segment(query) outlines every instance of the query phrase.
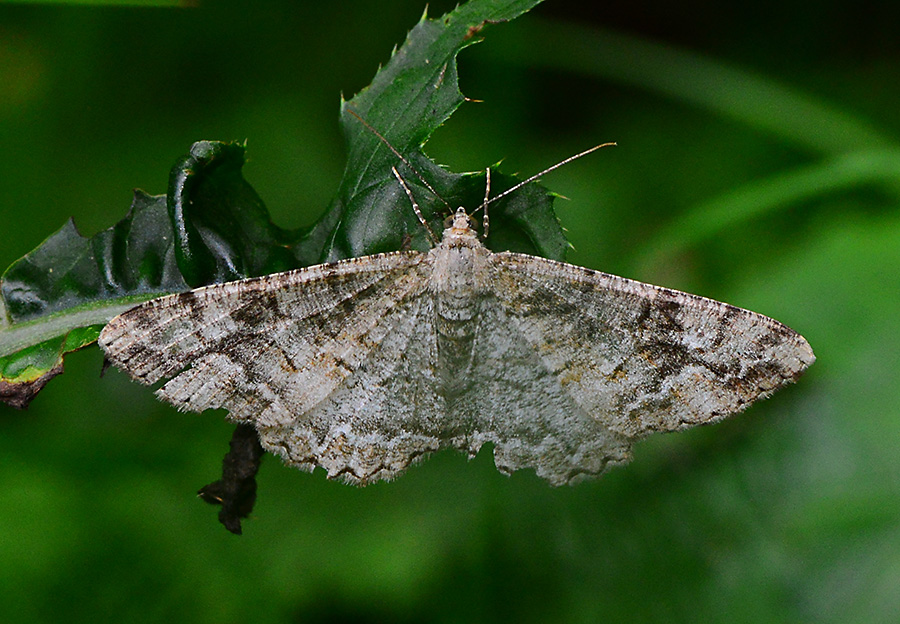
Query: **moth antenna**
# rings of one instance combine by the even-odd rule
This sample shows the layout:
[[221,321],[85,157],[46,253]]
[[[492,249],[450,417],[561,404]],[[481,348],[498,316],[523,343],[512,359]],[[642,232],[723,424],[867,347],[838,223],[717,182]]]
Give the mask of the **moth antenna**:
[[[451,213],[452,211],[451,206],[430,184],[422,175],[380,132],[366,121],[357,113],[351,108],[347,106],[346,110],[355,117],[371,132],[389,148],[416,176],[432,194],[444,204]],[[404,189],[410,194],[408,187],[404,183]],[[421,220],[421,214],[417,209],[417,213]],[[392,167],[396,175],[396,169]]]
[[487,201],[485,205],[485,211],[488,203],[492,203],[511,193],[536,180],[542,176],[552,171],[577,159],[587,155],[601,148],[611,146],[616,146],[616,142],[607,142],[593,147],[575,155],[569,157],[519,183]]
[[489,231],[489,213],[488,209],[490,189],[490,169],[489,166],[486,170],[486,187],[484,199],[482,206],[483,208],[483,222],[482,235],[484,239],[487,239]]
[[395,167],[392,166],[392,172],[406,193],[411,203],[416,216],[424,227],[433,246],[437,245],[437,238],[425,219],[411,191]]

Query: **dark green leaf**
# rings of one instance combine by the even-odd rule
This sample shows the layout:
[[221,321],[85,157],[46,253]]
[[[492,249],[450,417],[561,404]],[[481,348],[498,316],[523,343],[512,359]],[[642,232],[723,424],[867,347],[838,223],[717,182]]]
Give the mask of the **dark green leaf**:
[[194,144],[189,155],[173,167],[170,175],[168,207],[175,237],[175,256],[181,273],[188,284],[195,287],[281,271],[296,267],[296,262],[289,250],[289,234],[272,223],[263,202],[241,174],[245,148],[242,144],[202,141]]
[[152,197],[136,190],[131,208],[127,216],[115,226],[88,239],[80,235],[71,220],[34,250],[10,266],[3,275],[1,289],[9,321],[16,323],[43,318],[89,304],[118,299],[125,295],[157,294],[182,290],[186,287],[174,262],[171,231],[163,197]]
[[[538,4],[539,0],[512,1],[473,1],[434,21],[423,18],[369,86],[342,105],[341,122],[347,143],[348,161],[338,194],[327,213],[296,252],[302,264],[339,259],[399,248],[410,240],[414,248],[427,249],[429,241],[390,169],[396,165],[414,193],[433,230],[441,232],[443,219],[460,204],[473,211],[484,199],[484,176],[452,174],[429,160],[421,149],[433,132],[465,101],[458,87],[456,57],[462,49],[476,42],[485,26],[515,18]],[[534,252],[561,260],[567,244],[553,214],[550,194],[522,189],[534,204],[526,220],[522,209],[507,216],[506,211],[515,204],[516,193],[509,200],[491,206],[499,234],[500,225],[515,225],[515,229],[503,231],[505,248]],[[364,126],[349,110],[359,115],[404,156],[448,203],[434,197],[374,132]],[[491,185],[497,192],[512,185],[507,180],[495,175]],[[488,247],[497,242],[489,238]]]
[[10,405],[20,409],[25,408],[38,392],[54,377],[63,372],[63,358],[66,353],[79,349],[96,341],[104,325],[100,324],[87,327],[76,328],[64,335],[26,348],[6,357],[0,357],[0,399]]
[[[456,55],[490,24],[509,20],[532,8],[539,0],[474,0],[437,20],[422,19],[370,85],[342,107],[341,121],[348,146],[348,162],[337,196],[321,219],[311,229],[290,233],[273,224],[261,199],[243,178],[244,144],[201,141],[171,171],[167,196],[152,197],[137,191],[130,213],[114,227],[86,240],[71,222],[5,271],[0,287],[0,391],[9,402],[23,407],[52,376],[61,373],[64,354],[91,343],[104,323],[137,302],[189,288],[345,258],[409,247],[427,249],[430,241],[390,168],[397,166],[434,231],[441,232],[443,220],[459,205],[471,211],[483,203],[485,174],[452,174],[434,163],[421,151],[425,142],[464,100],[457,82]],[[562,259],[567,245],[552,210],[552,194],[531,183],[490,206],[492,229],[487,245]],[[516,184],[514,179],[494,172],[491,182],[493,196]],[[379,133],[405,158],[406,164],[378,137]],[[367,128],[349,109],[366,120]]]
[[153,197],[136,190],[130,212],[121,222],[89,239],[80,236],[71,220],[34,250],[8,268],[0,281],[0,398],[17,407],[24,407],[52,377],[62,372],[63,355],[94,342],[107,321],[136,303],[187,288],[175,263],[172,247],[173,237],[163,197]]

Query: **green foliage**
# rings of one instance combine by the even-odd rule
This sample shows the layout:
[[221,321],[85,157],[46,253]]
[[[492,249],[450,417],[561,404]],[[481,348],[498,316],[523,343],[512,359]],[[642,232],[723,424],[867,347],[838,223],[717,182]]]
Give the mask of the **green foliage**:
[[61,373],[65,354],[91,344],[107,321],[138,302],[186,288],[177,269],[172,251],[172,231],[166,216],[165,199],[136,192],[129,214],[115,226],[88,239],[81,236],[71,221],[34,250],[8,268],[0,281],[0,312],[5,311],[0,327],[0,398],[17,407],[25,407],[50,379]]
[[[780,2],[773,13],[749,4],[702,12],[660,5],[553,1],[514,23],[485,30],[486,42],[459,54],[461,90],[484,103],[466,103],[429,139],[427,154],[461,172],[504,159],[504,170],[531,173],[595,143],[615,139],[620,147],[555,171],[549,184],[572,199],[557,206],[577,264],[710,296],[777,317],[807,336],[819,359],[800,383],[721,425],[645,441],[630,466],[574,488],[549,488],[532,474],[498,475],[488,449],[473,460],[441,452],[394,482],[358,489],[263,460],[259,503],[237,540],[192,493],[215,477],[232,429],[219,414],[179,414],[112,369],[100,380],[101,353],[91,348],[67,356],[66,371],[24,413],[0,404],[0,618],[4,623],[129,621],[407,622],[759,622],[891,623],[899,612],[900,526],[900,276],[900,210],[894,165],[900,127],[895,4],[807,3]],[[335,118],[337,94],[358,92],[422,13],[423,0],[251,4],[223,1],[191,11],[58,11],[20,7],[0,15],[0,138],[0,266],[12,263],[75,213],[81,232],[100,232],[118,219],[133,183],[159,191],[174,154],[199,136],[250,140],[250,158],[242,169],[279,225],[298,236],[317,220],[341,183],[346,158]],[[350,252],[324,235],[309,253]],[[434,15],[453,8],[455,0],[429,2]]]
[[154,237],[164,240],[171,240],[178,269],[191,288],[296,268],[288,248],[294,242],[291,235],[273,224],[262,201],[240,173],[244,163],[244,149],[242,145],[203,141],[194,144],[189,155],[173,167],[170,175],[169,190],[166,201],[170,223],[160,228]]
[[[115,226],[89,239],[80,236],[71,221],[42,245],[9,267],[0,281],[0,333],[0,399],[24,408],[50,379],[61,373],[64,354],[94,342],[97,327],[136,302],[194,287],[277,272],[312,264],[402,248],[405,240],[416,239],[422,247],[423,231],[390,169],[401,161],[380,138],[346,110],[353,110],[392,144],[441,195],[437,198],[415,183],[416,173],[405,169],[425,214],[437,231],[453,205],[478,206],[484,176],[453,174],[428,159],[421,150],[425,142],[464,100],[457,83],[456,56],[486,24],[509,20],[528,10],[540,0],[496,0],[470,3],[436,21],[423,18],[369,87],[343,106],[341,120],[350,156],[337,197],[312,229],[289,232],[273,224],[264,203],[243,177],[244,145],[201,140],[172,168],[167,196],[152,197],[137,192],[130,213]],[[503,247],[538,253],[561,260],[567,245],[552,210],[552,196],[532,183],[493,205],[495,231],[503,232]],[[494,195],[512,186],[516,180],[498,175],[493,177]]]
[[[328,230],[325,256],[332,260],[399,248],[405,236],[417,241],[419,247],[426,245],[425,234],[391,173],[391,167],[398,164],[397,157],[381,140],[347,111],[351,110],[362,117],[415,166],[446,201],[446,205],[423,190],[417,176],[400,166],[401,173],[418,192],[414,193],[433,230],[440,231],[443,220],[456,206],[478,206],[484,195],[484,176],[452,174],[425,158],[421,150],[428,138],[465,100],[458,86],[456,57],[460,50],[480,40],[476,37],[487,24],[509,20],[530,9],[541,0],[508,0],[501,2],[470,2],[438,20],[422,20],[410,33],[404,46],[394,52],[389,63],[378,73],[372,83],[342,107],[341,122],[348,145],[348,161],[339,192],[320,228]],[[552,198],[545,191],[526,189],[523,193],[490,207],[500,231],[513,234],[505,244],[561,260],[567,246],[551,209]],[[501,176],[491,178],[494,196],[512,185],[514,180]],[[337,224],[336,232],[331,232],[332,224]]]

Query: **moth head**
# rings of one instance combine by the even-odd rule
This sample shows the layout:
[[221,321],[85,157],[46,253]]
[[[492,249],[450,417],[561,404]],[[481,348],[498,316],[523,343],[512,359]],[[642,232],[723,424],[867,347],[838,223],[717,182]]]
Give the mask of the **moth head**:
[[472,231],[479,225],[474,218],[468,214],[464,208],[459,206],[454,214],[447,216],[444,221],[444,228],[453,230],[455,234],[459,234]]

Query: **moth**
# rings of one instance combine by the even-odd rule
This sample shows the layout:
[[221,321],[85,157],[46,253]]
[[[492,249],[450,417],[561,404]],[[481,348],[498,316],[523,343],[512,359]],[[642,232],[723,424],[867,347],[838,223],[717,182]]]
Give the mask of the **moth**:
[[[675,431],[719,421],[793,381],[816,359],[806,339],[776,320],[725,303],[536,256],[487,250],[466,210],[458,208],[429,252],[401,250],[211,286],[146,302],[111,320],[98,339],[109,360],[140,383],[161,385],[157,396],[185,411],[225,408],[231,421],[255,426],[263,447],[299,469],[324,468],[329,476],[359,485],[392,478],[428,454],[448,446],[474,456],[485,443],[492,443],[496,468],[505,473],[528,467],[555,486],[575,482],[630,460],[632,443],[654,432]],[[425,224],[405,182],[394,172]]]

